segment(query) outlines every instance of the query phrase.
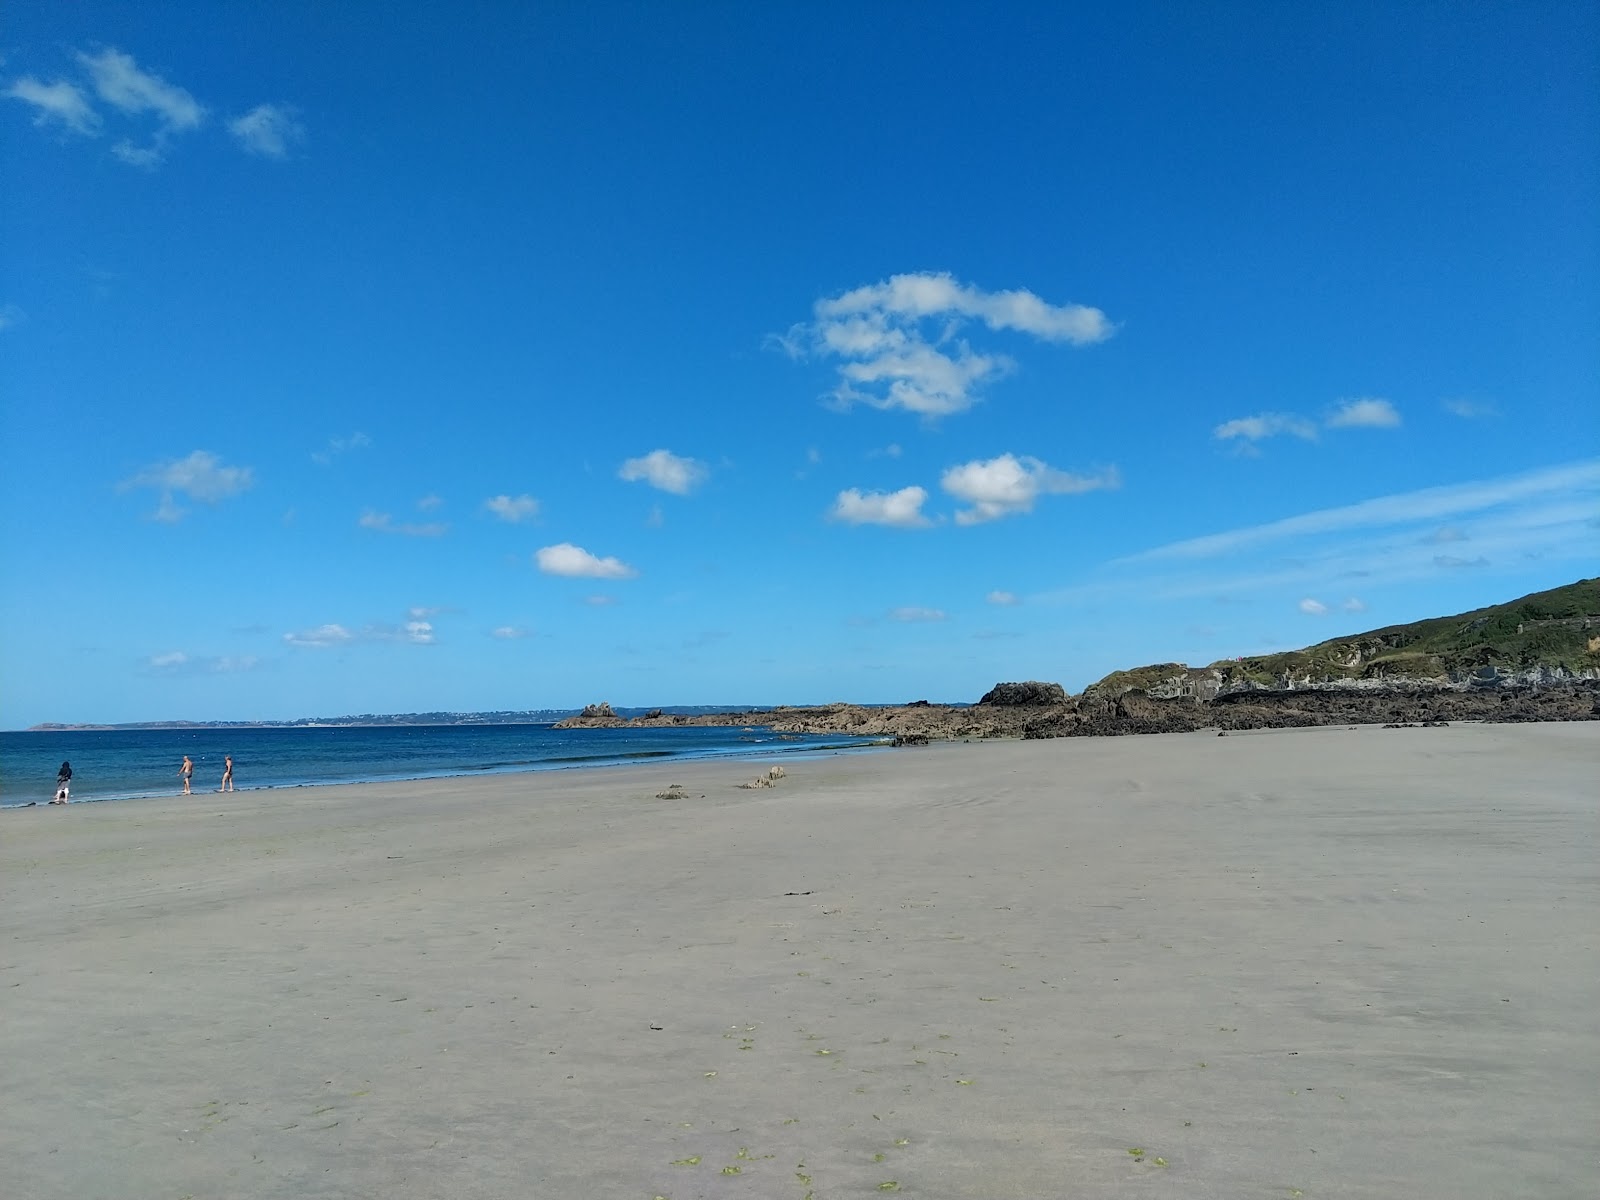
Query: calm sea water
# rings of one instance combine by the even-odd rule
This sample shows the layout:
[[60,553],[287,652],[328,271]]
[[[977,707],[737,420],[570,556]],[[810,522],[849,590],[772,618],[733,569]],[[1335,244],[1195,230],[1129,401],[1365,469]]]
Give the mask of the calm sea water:
[[764,728],[746,732],[735,728],[593,729],[556,730],[548,725],[122,730],[71,732],[0,732],[0,808],[50,800],[61,761],[71,761],[73,802],[164,796],[182,793],[178,770],[185,753],[194,761],[194,791],[215,791],[220,784],[224,755],[233,755],[238,790],[510,772],[694,758],[759,757],[871,746],[876,741],[839,735],[778,735]]

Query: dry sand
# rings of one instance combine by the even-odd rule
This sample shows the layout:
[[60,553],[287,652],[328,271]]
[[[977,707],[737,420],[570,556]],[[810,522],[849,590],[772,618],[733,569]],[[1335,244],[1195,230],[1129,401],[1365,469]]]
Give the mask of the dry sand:
[[[1600,1194],[1600,1017],[1595,786],[1600,724],[1400,730],[1365,728],[951,746],[794,760],[774,791],[736,791],[752,764],[708,763],[220,795],[0,812],[0,1189],[8,1197],[760,1198],[921,1197],[1565,1197]],[[670,781],[689,785],[689,799],[654,799]]]

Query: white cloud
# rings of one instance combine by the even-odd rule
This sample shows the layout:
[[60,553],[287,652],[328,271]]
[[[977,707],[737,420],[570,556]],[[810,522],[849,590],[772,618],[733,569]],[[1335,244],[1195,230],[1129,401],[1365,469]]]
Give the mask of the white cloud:
[[283,634],[283,640],[289,645],[305,647],[322,648],[348,644],[354,640],[354,635],[342,625],[330,623],[303,631]]
[[442,498],[436,494],[430,493],[418,499],[415,506],[421,511],[432,511],[442,506],[444,502]]
[[891,493],[879,492],[863,492],[858,489],[848,489],[839,493],[829,515],[832,519],[855,525],[872,524],[903,528],[927,527],[932,522],[920,511],[929,494],[919,486],[910,486]]
[[679,495],[686,495],[702,482],[708,475],[706,467],[694,459],[677,456],[664,449],[657,449],[643,456],[626,460],[617,473],[623,481],[643,481],[660,490]]
[[491,631],[491,637],[502,640],[519,640],[531,636],[532,631],[524,627],[507,625],[498,627]]
[[283,640],[286,644],[297,647],[321,649],[365,643],[396,643],[416,645],[433,645],[436,640],[433,624],[425,620],[411,619],[398,626],[387,624],[369,624],[356,631],[337,623],[330,623],[302,631],[284,633]]
[[248,467],[225,466],[217,456],[207,451],[197,450],[185,458],[147,467],[119,485],[119,490],[150,488],[156,490],[161,498],[154,519],[170,522],[180,520],[187,512],[175,501],[178,494],[212,505],[248,490],[254,483],[253,470]]
[[1380,398],[1360,398],[1343,401],[1334,413],[1326,419],[1327,428],[1396,428],[1402,423],[1400,415],[1391,402]]
[[441,537],[449,531],[449,523],[439,522],[415,523],[395,523],[391,514],[368,509],[364,511],[358,520],[359,527],[379,532],[412,537]]
[[159,76],[142,70],[131,56],[112,48],[107,48],[95,55],[79,53],[76,57],[89,74],[100,97],[108,103],[129,114],[154,113],[164,126],[174,130],[196,129],[204,122],[205,110],[185,89],[168,83]]
[[1343,611],[1353,613],[1359,613],[1367,611],[1367,606],[1361,599],[1352,596],[1345,599],[1340,606]]
[[[1318,440],[1319,432],[1318,422],[1299,414],[1279,412],[1264,412],[1255,415],[1226,421],[1214,427],[1212,436],[1218,441],[1235,441],[1243,453],[1255,454],[1254,444],[1278,436],[1287,435],[1310,441]],[[1376,398],[1362,398],[1343,401],[1328,417],[1321,427],[1329,429],[1348,428],[1392,428],[1401,425],[1401,416],[1390,401]]]
[[332,437],[324,450],[312,452],[311,459],[321,465],[329,465],[335,457],[350,451],[369,447],[372,441],[367,434],[358,431],[347,437]]
[[261,103],[249,112],[229,122],[228,130],[246,151],[260,156],[280,160],[287,158],[290,146],[303,140],[305,136],[304,127],[294,118],[294,110],[287,106]]
[[1315,423],[1305,418],[1291,414],[1268,412],[1253,416],[1231,420],[1218,425],[1213,429],[1213,437],[1219,440],[1242,439],[1248,443],[1286,434],[1309,440],[1316,440],[1318,433]]
[[504,521],[514,523],[531,520],[537,517],[539,510],[539,502],[526,493],[515,497],[503,494],[491,498],[485,502],[484,507]]
[[0,305],[0,333],[13,328],[24,320],[26,315],[21,308],[13,304]]
[[891,620],[904,623],[928,623],[941,622],[947,619],[946,613],[939,609],[922,607],[907,606],[893,609],[888,614]]
[[1001,590],[993,590],[987,594],[986,599],[989,604],[1000,606],[1014,606],[1020,603],[1018,596],[1012,592]]
[[592,607],[607,607],[616,605],[618,602],[615,597],[603,594],[596,594],[585,597],[584,603]]
[[540,570],[548,574],[569,577],[619,579],[633,578],[639,572],[615,557],[598,557],[571,543],[561,543],[542,548],[536,552],[535,559]]
[[145,665],[153,671],[168,675],[232,674],[251,670],[259,665],[259,659],[254,656],[192,656],[179,650],[150,656]]
[[1162,559],[1196,559],[1217,557],[1303,536],[1454,518],[1476,512],[1539,499],[1592,493],[1600,489],[1600,458],[1487,481],[1429,488],[1370,500],[1339,508],[1327,509],[1254,526],[1168,544],[1121,560],[1126,563]]
[[1441,400],[1441,407],[1453,415],[1466,420],[1474,420],[1490,418],[1498,415],[1498,409],[1493,403],[1464,397]]
[[[814,303],[814,319],[773,340],[793,357],[814,356],[838,360],[839,383],[830,394],[831,402],[846,408],[858,402],[885,409],[899,408],[933,418],[963,411],[976,402],[980,386],[1009,372],[1015,364],[1005,355],[976,352],[958,332],[975,321],[993,331],[1014,331],[1045,341],[1085,345],[1109,338],[1114,328],[1100,310],[1079,305],[1052,306],[1027,289],[989,293],[959,282],[947,273],[903,274]],[[929,334],[928,322],[939,326]]]
[[103,122],[82,90],[72,83],[60,80],[47,84],[26,75],[12,83],[2,94],[35,106],[34,124],[43,127],[56,124],[77,134],[92,137],[99,134]]
[[1328,611],[1328,607],[1320,601],[1309,597],[1301,600],[1298,605],[1299,611],[1305,614],[1315,616],[1324,616]]
[[978,460],[947,469],[941,479],[942,489],[973,506],[957,512],[955,521],[962,525],[972,525],[1011,515],[1030,512],[1037,498],[1046,494],[1072,494],[1120,486],[1120,476],[1114,467],[1092,476],[1081,476],[1055,470],[1036,458],[1007,453],[990,460]]

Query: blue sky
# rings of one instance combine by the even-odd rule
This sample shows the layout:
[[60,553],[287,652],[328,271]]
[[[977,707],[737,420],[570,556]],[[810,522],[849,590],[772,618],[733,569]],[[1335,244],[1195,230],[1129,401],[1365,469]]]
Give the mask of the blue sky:
[[0,32],[0,504],[0,725],[662,703],[972,700],[998,679],[1049,678],[1076,690],[1112,669],[1172,659],[1201,663],[1477,606],[1594,574],[1600,551],[1599,23],[1592,5],[1071,5],[829,4],[42,4],[20,0]]

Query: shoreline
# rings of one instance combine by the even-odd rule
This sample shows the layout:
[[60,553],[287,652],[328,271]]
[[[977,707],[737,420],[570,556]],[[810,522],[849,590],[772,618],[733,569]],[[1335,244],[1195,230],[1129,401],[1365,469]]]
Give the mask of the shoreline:
[[[333,779],[302,778],[235,788],[237,792],[279,792],[303,789],[456,779],[636,766],[675,762],[766,760],[793,755],[844,754],[889,747],[885,738],[864,738],[845,742],[755,744],[732,747],[682,750],[649,750],[615,754],[571,755],[489,767],[448,767],[414,772],[393,772]],[[180,790],[164,788],[157,790],[121,791],[110,794],[91,794],[69,800],[68,805],[184,798]],[[48,806],[45,801],[22,802],[0,801],[0,811]],[[196,789],[188,798],[205,794],[225,794],[214,789]]]
[[984,1200],[1050,1195],[1452,1197],[1586,1194],[1594,1184],[1592,1079],[1600,1068],[1600,1029],[1592,1005],[1599,909],[1592,772],[1600,726],[1588,724],[1268,730],[1238,735],[944,743],[896,754],[805,756],[771,789],[741,790],[752,764],[722,760],[196,796],[65,811],[61,820],[9,822],[0,845],[0,909],[9,915],[0,1140],[18,1194],[466,1197],[915,1195]]

